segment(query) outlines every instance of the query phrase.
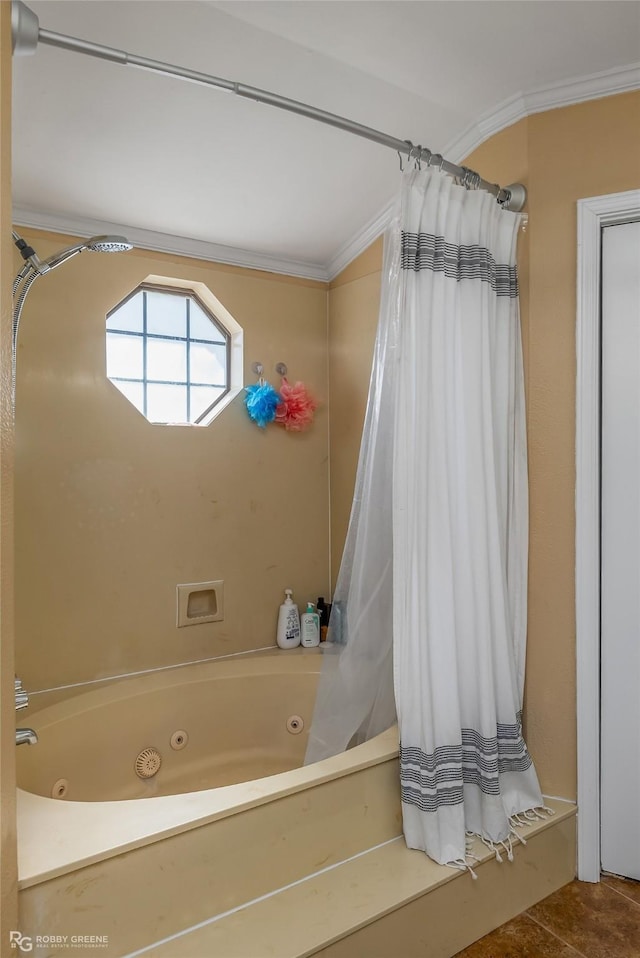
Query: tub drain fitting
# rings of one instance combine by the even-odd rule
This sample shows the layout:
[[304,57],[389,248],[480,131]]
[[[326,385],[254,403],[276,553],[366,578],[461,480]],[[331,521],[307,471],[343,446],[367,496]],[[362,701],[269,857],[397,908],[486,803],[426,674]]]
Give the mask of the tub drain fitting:
[[302,732],[304,728],[304,721],[302,717],[298,715],[291,715],[287,720],[286,727],[289,733],[294,734],[298,734]]
[[142,750],[137,757],[135,761],[135,771],[138,777],[142,779],[149,779],[156,775],[160,768],[162,763],[162,758],[158,750],[152,747],[149,747]]

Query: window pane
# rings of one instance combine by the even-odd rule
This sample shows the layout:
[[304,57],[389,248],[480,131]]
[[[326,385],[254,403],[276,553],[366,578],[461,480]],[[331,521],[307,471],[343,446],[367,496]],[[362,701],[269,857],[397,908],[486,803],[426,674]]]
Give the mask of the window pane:
[[142,292],[139,292],[115,310],[107,320],[107,330],[115,329],[142,333],[143,327],[143,305]]
[[163,335],[186,337],[186,297],[181,295],[151,291],[147,291],[147,332]]
[[187,423],[187,386],[180,386],[149,384],[147,388],[147,417],[149,421],[160,423]]
[[195,343],[190,343],[190,378],[192,382],[201,383],[208,383],[225,386],[227,382],[226,359],[226,346]]
[[107,318],[106,351],[107,376],[119,390],[150,422],[170,424],[210,423],[220,409],[220,402],[229,392],[229,369],[232,335],[204,304],[200,304],[190,290],[140,287],[129,298],[114,309]]
[[144,408],[143,385],[141,382],[125,382],[115,381],[114,384],[141,413],[144,413]]
[[191,387],[191,411],[190,422],[195,423],[200,417],[214,402],[217,399],[225,393],[225,388],[203,387]]
[[223,333],[217,327],[194,299],[190,299],[190,337],[194,339],[203,339],[212,341],[223,342],[225,338]]
[[186,368],[186,343],[167,340],[160,340],[149,337],[147,341],[147,379],[152,380],[160,380],[168,382],[186,382],[187,375]]
[[143,339],[132,335],[127,336],[107,332],[106,342],[107,362],[107,377],[112,378],[132,378],[143,379]]

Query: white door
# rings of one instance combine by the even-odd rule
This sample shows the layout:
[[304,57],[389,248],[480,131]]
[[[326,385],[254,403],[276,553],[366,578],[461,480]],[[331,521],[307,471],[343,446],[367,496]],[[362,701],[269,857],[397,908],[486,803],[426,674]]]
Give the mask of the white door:
[[640,880],[640,222],[605,227],[602,233],[602,432],[601,589],[601,860],[603,869]]

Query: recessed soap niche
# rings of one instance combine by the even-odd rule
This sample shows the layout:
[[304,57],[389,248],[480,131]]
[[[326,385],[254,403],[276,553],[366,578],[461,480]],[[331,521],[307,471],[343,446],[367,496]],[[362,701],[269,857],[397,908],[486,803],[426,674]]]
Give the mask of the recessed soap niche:
[[178,584],[176,588],[177,608],[177,627],[182,627],[224,620],[224,580],[216,580],[209,582]]

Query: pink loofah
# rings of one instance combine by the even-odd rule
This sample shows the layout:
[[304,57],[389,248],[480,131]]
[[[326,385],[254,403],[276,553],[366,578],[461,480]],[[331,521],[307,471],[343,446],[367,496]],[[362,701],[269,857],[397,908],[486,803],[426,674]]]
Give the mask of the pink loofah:
[[303,383],[297,382],[292,387],[283,375],[280,390],[282,401],[277,407],[276,411],[275,422],[280,424],[290,431],[301,431],[308,427],[313,420],[315,411],[318,405],[317,401],[309,395]]

